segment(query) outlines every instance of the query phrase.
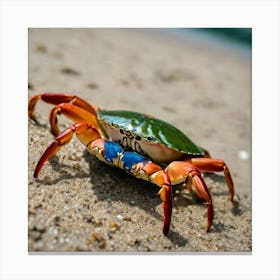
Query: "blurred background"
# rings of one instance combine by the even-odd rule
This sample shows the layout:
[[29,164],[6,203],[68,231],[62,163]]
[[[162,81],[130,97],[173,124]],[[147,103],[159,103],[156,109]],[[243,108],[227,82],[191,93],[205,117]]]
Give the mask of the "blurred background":
[[221,41],[227,41],[233,43],[233,42],[238,43],[251,49],[252,41],[252,32],[251,28],[199,28],[195,29],[192,29],[192,31],[199,33],[203,36],[205,36],[205,34],[208,34],[208,36],[212,36],[217,38]]

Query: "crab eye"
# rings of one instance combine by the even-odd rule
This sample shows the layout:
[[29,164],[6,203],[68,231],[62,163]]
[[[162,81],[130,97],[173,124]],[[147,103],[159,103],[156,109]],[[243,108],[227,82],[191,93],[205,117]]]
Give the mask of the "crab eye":
[[137,140],[141,140],[141,137],[140,136],[136,136],[135,139]]
[[153,138],[149,136],[148,135],[147,140],[151,141],[152,139]]

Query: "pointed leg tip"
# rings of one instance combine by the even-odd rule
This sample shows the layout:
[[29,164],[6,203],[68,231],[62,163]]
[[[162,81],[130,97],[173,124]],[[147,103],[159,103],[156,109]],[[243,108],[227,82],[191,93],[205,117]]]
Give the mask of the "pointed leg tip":
[[162,230],[164,235],[167,236],[169,232],[170,224],[171,223],[167,224],[164,224],[163,226],[163,230]]
[[168,235],[169,229],[170,228],[163,228],[163,233],[166,237]]
[[41,161],[41,160],[38,162],[33,174],[33,177],[37,179],[41,170],[43,166],[42,162]]

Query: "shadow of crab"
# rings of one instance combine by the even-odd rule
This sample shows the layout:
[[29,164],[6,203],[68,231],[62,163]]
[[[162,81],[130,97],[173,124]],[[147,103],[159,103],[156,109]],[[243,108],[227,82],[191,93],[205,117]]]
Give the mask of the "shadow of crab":
[[60,162],[59,157],[55,156],[50,159],[49,158],[49,163],[52,167],[52,169],[56,171],[59,175],[59,176],[54,179],[45,178],[41,179],[42,178],[36,178],[36,181],[45,185],[52,185],[56,184],[61,181],[66,180],[76,179],[78,178],[80,179],[87,178],[89,174],[81,170],[73,170],[73,167],[71,167],[67,165]]
[[[124,171],[116,168],[113,168],[93,157],[89,152],[85,150],[84,155],[84,160],[88,163],[93,192],[100,201],[120,201],[129,205],[133,202],[134,207],[142,209],[161,222],[163,222],[163,216],[161,206],[161,201],[158,195],[159,188],[152,183],[135,178]],[[187,239],[176,231],[172,230],[172,224],[167,237],[175,246],[182,247],[188,243]],[[184,204],[185,207],[189,205],[202,203],[198,200],[194,200],[190,197],[185,199]],[[177,194],[176,193],[177,185],[173,188],[174,198]],[[200,206],[204,208],[204,205]],[[156,211],[160,209],[160,212]]]
[[[52,180],[44,179],[36,179],[40,182],[49,185],[55,184],[62,180],[70,180],[80,178],[90,177],[93,191],[99,201],[119,201],[131,206],[133,201],[133,207],[141,209],[162,223],[163,221],[163,215],[161,212],[161,201],[158,195],[159,188],[150,182],[140,180],[131,176],[122,170],[108,166],[108,165],[100,161],[93,156],[85,149],[83,156],[89,167],[89,174],[82,171],[73,171],[72,168],[62,163],[55,155],[49,162],[52,167],[52,169],[58,172],[59,176]],[[176,246],[183,247],[188,243],[188,240],[183,236],[170,228],[167,238]],[[194,202],[187,199],[187,204],[191,204]]]
[[[83,171],[75,170],[59,161],[59,158],[55,156],[49,161],[53,169],[60,174],[58,177],[50,182],[42,181],[47,184],[55,184],[61,180],[65,180],[90,177],[93,191],[99,201],[119,201],[131,206],[133,201],[134,207],[141,209],[148,213],[160,222],[163,222],[163,217],[161,211],[161,201],[158,195],[159,188],[152,183],[135,178],[124,171],[116,168],[113,168],[100,161],[85,150],[83,153],[83,157],[89,168],[89,174]],[[176,198],[176,202],[174,202],[173,208],[186,207],[193,205],[197,205],[204,209],[203,202],[195,195],[193,191],[189,193],[185,192],[183,185],[178,185],[173,187],[174,198]],[[173,231],[172,224],[170,230],[166,238],[170,240],[172,244],[178,247],[183,247],[188,243],[188,239],[174,229]],[[207,174],[205,178],[209,178],[216,184],[220,184],[224,186],[224,177],[214,174]],[[215,191],[215,187],[211,186],[210,190],[213,196],[227,196],[228,194],[226,189],[222,191]],[[239,206],[236,202],[233,206],[233,214],[238,215],[242,215]],[[219,224],[216,225],[215,221],[213,221],[213,230],[219,232]],[[69,168],[72,171],[69,173]],[[204,221],[202,216],[202,223]]]

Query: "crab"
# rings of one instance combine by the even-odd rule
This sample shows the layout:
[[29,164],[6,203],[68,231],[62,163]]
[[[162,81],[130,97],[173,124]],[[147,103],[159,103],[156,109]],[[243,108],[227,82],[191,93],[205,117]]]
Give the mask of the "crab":
[[[41,93],[30,98],[28,106],[28,112],[31,119],[36,120],[34,113],[35,106],[38,100],[55,105],[51,111],[49,119],[52,134],[56,137],[40,158],[34,172],[34,178],[38,177],[43,165],[65,145],[71,140],[74,134],[87,148],[89,152],[108,165],[119,168],[136,177],[150,182],[161,188],[158,193],[162,201],[163,213],[163,235],[168,234],[171,221],[173,198],[172,186],[184,183],[186,189],[191,190],[193,185],[194,192],[207,206],[207,216],[206,233],[211,229],[214,213],[211,195],[202,176],[202,172],[224,172],[225,179],[229,190],[229,200],[233,202],[234,194],[234,184],[228,167],[223,160],[211,158],[207,150],[197,145],[177,128],[166,122],[149,115],[135,112],[119,110],[104,110],[90,104],[76,95],[60,93]],[[57,122],[57,117],[60,113],[74,121],[71,126],[60,133]]]

